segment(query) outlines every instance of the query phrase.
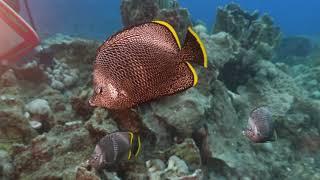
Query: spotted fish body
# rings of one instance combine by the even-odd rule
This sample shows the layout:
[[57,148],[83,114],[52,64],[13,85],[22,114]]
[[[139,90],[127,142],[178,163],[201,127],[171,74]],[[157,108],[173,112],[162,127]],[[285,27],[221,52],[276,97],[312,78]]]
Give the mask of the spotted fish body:
[[248,122],[248,126],[244,133],[251,141],[258,143],[262,143],[267,141],[271,141],[273,139],[274,129],[274,125],[272,119],[272,114],[269,108],[265,106],[261,106],[253,110],[250,114]]
[[128,28],[112,36],[104,42],[102,46],[97,51],[93,74],[94,93],[89,102],[92,106],[105,107],[111,109],[122,109],[129,108],[144,102],[163,96],[170,95],[189,88],[197,84],[198,78],[197,74],[191,63],[196,63],[207,67],[207,57],[205,49],[198,36],[189,27],[184,46],[181,47],[177,34],[174,30],[168,23],[161,21],[155,21]]
[[130,132],[115,132],[107,135],[100,140],[96,146],[94,152],[91,157],[89,161],[89,164],[96,169],[99,169],[105,166],[115,164],[125,159],[131,160],[133,153],[136,157],[139,153],[141,144],[140,141],[140,137],[138,136],[134,136],[134,134]]

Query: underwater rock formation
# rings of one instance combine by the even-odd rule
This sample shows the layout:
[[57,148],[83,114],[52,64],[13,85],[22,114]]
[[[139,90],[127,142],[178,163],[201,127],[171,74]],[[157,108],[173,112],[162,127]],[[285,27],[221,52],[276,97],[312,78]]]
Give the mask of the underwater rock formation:
[[[202,25],[198,25],[194,28],[203,40],[208,52],[209,68],[212,63],[217,73],[218,79],[209,81],[211,100],[210,108],[205,112],[205,120],[208,124],[209,134],[209,147],[213,157],[207,161],[209,170],[208,179],[221,176],[230,178],[237,177],[247,178],[272,177],[265,171],[274,172],[279,177],[288,177],[291,171],[301,168],[306,170],[309,177],[316,177],[312,174],[316,169],[308,159],[308,154],[304,156],[302,161],[307,164],[302,167],[296,166],[289,170],[274,170],[264,165],[270,163],[274,167],[286,166],[286,161],[277,160],[275,156],[265,159],[262,154],[267,154],[271,152],[277,152],[277,157],[286,158],[288,152],[294,157],[300,156],[300,150],[287,146],[298,146],[293,139],[299,136],[294,131],[299,128],[307,134],[303,137],[308,143],[307,147],[313,148],[318,146],[314,142],[317,136],[318,123],[309,117],[315,117],[318,111],[314,111],[315,102],[307,98],[311,93],[306,92],[299,83],[304,83],[304,87],[309,87],[313,93],[315,90],[316,74],[313,70],[312,75],[308,75],[309,68],[303,67],[304,70],[295,69],[295,77],[301,76],[299,81],[290,76],[291,69],[287,66],[266,61],[271,58],[270,54],[276,46],[279,38],[278,28],[273,25],[268,17],[260,17],[256,14],[250,14],[242,10],[236,5],[227,5],[224,9],[220,9],[221,21],[218,22],[219,14],[217,18],[215,34],[210,35]],[[275,120],[278,125],[277,131],[280,138],[278,144],[270,143],[258,145],[252,145],[241,135],[241,131],[245,126],[250,110],[260,105],[270,105],[275,116]],[[306,108],[306,104],[313,108],[312,113]],[[307,130],[304,127],[316,127]],[[254,28],[259,35],[253,33]],[[265,35],[271,33],[269,37]],[[254,166],[249,163],[254,162]],[[305,85],[310,82],[309,86]],[[304,106],[298,105],[302,103]]]
[[[292,179],[320,179],[320,170],[318,164],[320,143],[319,126],[320,111],[319,90],[320,74],[319,65],[301,65],[289,66],[285,64],[268,61],[270,52],[276,44],[278,36],[277,29],[268,18],[245,12],[235,5],[219,10],[221,19],[217,24],[217,33],[212,34],[201,24],[193,27],[204,43],[208,53],[209,67],[204,70],[196,67],[199,77],[199,84],[183,93],[153,101],[140,106],[134,110],[114,112],[105,109],[88,107],[87,100],[92,92],[91,74],[93,61],[99,42],[61,35],[55,36],[43,42],[43,47],[52,52],[56,63],[41,63],[41,58],[36,56],[24,67],[11,67],[0,65],[0,179],[116,179],[249,179]],[[141,130],[151,132],[148,137],[145,132],[141,132],[142,150],[138,159],[121,163],[115,169],[98,172],[88,167],[86,163],[99,139],[108,133],[129,128],[137,133]],[[247,122],[250,110],[261,105],[268,105],[271,109],[278,138],[275,142],[260,144],[251,143],[241,133]],[[54,89],[51,85],[46,68],[57,69],[56,64],[67,67],[59,75],[75,70],[77,78],[71,86],[63,86],[63,90]],[[175,1],[151,1],[158,6],[158,11],[167,11],[178,12]],[[46,132],[37,129],[37,116],[49,116],[50,128],[46,128]],[[128,2],[147,2],[146,1],[126,1]],[[138,8],[135,12],[143,11]],[[271,33],[269,38],[266,34]],[[132,8],[128,11],[133,12]]]
[[38,116],[44,115],[48,115],[46,116],[50,115],[51,111],[51,109],[48,103],[49,102],[43,99],[36,99],[30,102],[26,105],[26,110],[30,113],[34,115],[40,115]]
[[306,91],[306,95],[311,98],[318,99],[319,101],[320,97],[320,84],[319,86],[320,78],[320,66],[309,66],[301,64],[292,66],[289,70],[288,69],[290,75],[291,75],[299,86],[304,87],[302,88]]
[[14,170],[13,166],[11,162],[11,158],[7,151],[1,150],[0,148],[0,175],[1,179],[10,179],[11,176],[12,178],[13,170]]
[[237,61],[241,53],[241,50],[240,43],[236,40],[229,34],[225,32],[221,32],[214,34],[210,35],[206,33],[206,28],[202,27],[202,25],[198,25],[194,27],[195,31],[200,34],[200,37],[205,41],[203,42],[207,45],[206,49],[208,53],[210,63],[209,66],[213,66],[217,69],[219,69],[223,67],[226,63],[231,62]]
[[69,88],[75,84],[79,76],[79,73],[77,69],[72,69],[65,63],[61,60],[53,59],[53,63],[54,61],[52,68],[51,67],[47,67],[45,72],[49,79],[51,83],[50,84],[52,88],[59,90],[63,90],[67,88]]
[[73,127],[67,126],[56,126],[47,134],[41,135],[32,140],[32,144],[30,145],[16,147],[13,151],[15,170],[16,176],[20,177],[41,179],[52,178],[71,178],[75,177],[75,167],[79,164],[87,157],[89,156],[91,150],[90,145],[91,143],[87,131],[82,127],[78,125],[73,125]]
[[[78,79],[80,77],[79,68],[72,68],[73,64],[71,63],[71,59],[77,59],[86,60],[87,54],[83,55],[87,50],[85,46],[89,46],[94,43],[90,41],[86,41],[82,39],[71,38],[71,37],[58,34],[53,38],[47,39],[43,41],[41,46],[44,50],[39,52],[38,57],[38,63],[45,66],[45,70],[44,72],[48,78],[51,87],[55,89],[63,91],[73,86],[77,83]],[[42,51],[47,51],[51,54],[49,59],[43,57],[44,52]],[[69,56],[60,57],[60,53],[69,54]],[[81,54],[74,54],[74,51],[81,52]],[[68,53],[64,53],[65,50],[66,52],[69,48],[70,52]],[[81,44],[82,47],[77,47],[78,44]],[[66,63],[66,59],[68,59],[69,64]]]
[[0,128],[0,147],[4,148],[5,149],[10,149],[13,143],[17,142],[22,143],[26,143],[30,142],[30,139],[34,137],[36,134],[28,122],[28,120],[25,116],[23,110],[24,105],[22,100],[15,96],[11,95],[1,95],[0,98],[0,119],[1,123]]
[[80,93],[75,94],[71,97],[70,98],[70,102],[72,106],[72,108],[75,112],[78,115],[84,118],[85,119],[89,119],[90,117],[93,113],[94,107],[91,107],[89,104],[88,100],[92,93],[92,90],[88,89],[84,89],[79,92]]
[[233,36],[237,40],[239,41],[242,47],[248,50],[251,49],[256,51],[258,55],[265,59],[270,59],[272,56],[272,51],[278,43],[280,36],[280,31],[278,27],[274,25],[272,18],[268,15],[264,15],[260,17],[257,11],[250,13],[242,10],[239,5],[235,4],[229,4],[222,8],[218,8],[217,13],[215,24],[213,29],[213,33],[222,32],[220,31],[226,32]]
[[102,179],[93,172],[88,170],[84,167],[81,167],[81,166],[77,168],[76,177],[76,179],[94,180],[99,180]]
[[168,165],[166,169],[164,171],[166,174],[164,178],[173,177],[177,177],[181,176],[186,175],[190,172],[189,171],[187,164],[182,160],[176,156],[171,156],[168,161]]
[[158,13],[158,15],[153,19],[158,20],[160,20],[168,22],[174,27],[177,32],[181,42],[183,42],[185,37],[184,37],[187,31],[187,28],[192,26],[189,13],[187,9],[183,8],[179,8],[179,6],[178,5],[173,8],[169,9],[161,9]]
[[180,8],[176,0],[122,0],[120,10],[121,8],[121,12],[122,20],[124,26],[129,26],[155,20],[162,20],[170,23],[175,29],[178,33],[179,37],[183,40],[187,29],[191,24],[191,21],[189,16],[189,12],[184,8]]
[[169,148],[165,150],[165,155],[167,158],[173,155],[177,156],[185,161],[185,162],[188,166],[188,169],[193,170],[199,169],[200,168],[202,164],[201,160],[200,153],[199,149],[193,139],[189,138],[186,138],[183,142],[179,144],[175,144]]
[[[96,41],[79,38],[76,38],[65,35],[60,34],[56,34],[56,35],[44,40],[41,45],[44,48],[49,48],[53,52],[54,56],[53,58],[56,59],[58,64],[61,64],[55,66],[66,66],[59,69],[64,71],[68,74],[72,76],[77,79],[76,86],[81,81],[82,85],[87,84],[91,79],[92,63],[95,58],[96,49],[99,47],[100,43]],[[59,71],[58,74],[62,74]],[[53,71],[52,67],[49,66]]]
[[[88,120],[83,115],[76,116],[78,112],[73,110],[69,99],[72,95],[76,95],[82,91],[82,87],[68,86],[65,90],[63,95],[60,91],[53,90],[46,79],[47,76],[42,64],[35,61],[31,61],[21,67],[14,67],[0,66],[1,74],[0,99],[0,117],[1,121],[0,130],[0,149],[8,152],[12,161],[13,172],[10,176],[10,179],[17,179],[20,177],[34,179],[49,179],[56,178],[75,179],[75,167],[88,158],[94,146],[88,131],[84,127],[83,121]],[[65,63],[71,68],[82,69],[85,73],[77,75],[80,78],[78,82],[82,84],[86,84],[90,81],[89,70],[91,67],[84,63],[79,66],[79,61],[87,61],[95,55],[93,53],[84,55],[80,53],[90,51],[95,52],[99,43],[86,40],[82,40],[80,44],[78,39],[69,38],[69,44],[63,44],[60,35],[57,39],[47,44],[47,48],[53,48],[56,59],[60,59],[60,55],[67,59]],[[3,176],[5,177],[9,174],[9,169],[4,169]],[[42,131],[50,131],[45,133]]]
[[8,86],[6,87],[15,86],[17,83],[17,79],[15,75],[13,70],[11,69],[8,70],[1,75],[0,80],[0,85],[4,87]]
[[161,160],[157,159],[150,160],[146,162],[146,167],[147,165],[149,175],[148,175],[150,180],[171,179],[202,179],[203,175],[201,169],[198,169],[193,172],[195,173],[190,173],[189,169],[187,165],[183,160],[176,156],[171,156],[168,161],[168,164],[166,168],[165,165]]
[[33,60],[29,62],[28,62],[20,67],[14,67],[14,71],[18,80],[22,80],[31,82],[36,83],[42,83],[46,81],[47,81],[48,77],[47,76],[43,70],[43,68],[37,61]]
[[93,114],[90,118],[85,124],[85,127],[89,132],[91,136],[96,138],[96,140],[97,140],[103,137],[107,134],[118,130],[116,123],[110,118],[110,114],[104,109],[100,108],[96,108],[93,113]]
[[50,128],[54,126],[55,123],[53,118],[51,109],[47,100],[41,99],[35,99],[27,104],[26,104],[25,108],[27,112],[25,114],[27,115],[31,125],[32,125],[32,127],[39,131],[45,131],[45,132],[49,131]]
[[[290,108],[293,102],[295,96],[303,95],[303,91],[295,84],[293,78],[278,69],[275,65],[268,61],[260,61],[253,66],[257,70],[256,76],[249,80],[245,86],[238,86],[238,92],[241,96],[246,97],[248,101],[251,105],[256,106],[260,104],[266,104],[271,105],[272,111],[277,114],[285,114]],[[255,99],[256,96],[259,96],[259,99]]]
[[124,26],[130,26],[136,24],[145,23],[143,22],[151,21],[157,16],[159,9],[155,0],[122,0],[120,10],[121,8],[122,21]]
[[[210,98],[205,97],[201,94],[195,89],[191,89],[188,91],[172,96],[164,98],[157,102],[151,104],[151,111],[155,117],[161,119],[171,126],[175,128],[178,134],[180,133],[186,136],[190,136],[193,131],[193,127],[200,122],[204,115],[205,111],[209,108],[209,104]],[[153,119],[143,120],[146,121],[154,121]]]

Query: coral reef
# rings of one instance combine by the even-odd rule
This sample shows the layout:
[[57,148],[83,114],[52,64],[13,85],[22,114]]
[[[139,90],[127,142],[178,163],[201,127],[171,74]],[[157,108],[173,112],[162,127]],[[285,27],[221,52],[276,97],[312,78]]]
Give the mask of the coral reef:
[[195,89],[190,90],[173,96],[163,98],[159,102],[151,103],[151,110],[148,112],[152,112],[153,118],[149,119],[145,119],[145,121],[156,121],[153,119],[160,119],[165,122],[169,125],[175,128],[176,133],[181,133],[189,137],[193,131],[193,127],[200,122],[200,121],[204,116],[205,111],[209,108],[209,104],[210,98],[206,97],[199,93],[199,91]]
[[4,146],[8,147],[3,149],[10,149],[13,143],[18,142],[23,143],[27,143],[36,135],[34,130],[33,130],[23,112],[23,106],[24,106],[23,102],[19,97],[7,95],[1,95],[0,98],[1,99],[0,104],[0,122],[1,120],[0,129],[0,146]]
[[77,69],[71,69],[67,64],[62,61],[64,60],[58,60],[54,59],[53,62],[54,62],[52,68],[48,67],[47,67],[45,72],[51,82],[50,84],[52,88],[59,90],[63,90],[72,86],[76,83],[78,76],[79,73]]
[[128,26],[136,24],[143,23],[148,21],[152,21],[157,15],[159,10],[159,8],[157,5],[156,1],[152,0],[122,0],[121,5],[120,10],[121,8],[122,21],[124,26]]
[[187,29],[191,24],[191,21],[187,9],[179,7],[177,0],[122,0],[120,10],[121,8],[121,12],[122,20],[124,26],[129,26],[137,24],[151,21],[156,20],[162,20],[170,23],[175,29],[178,33],[179,37],[183,40]]
[[171,156],[173,155],[177,156],[185,161],[185,164],[186,162],[188,166],[188,170],[189,168],[192,170],[198,169],[200,168],[202,163],[198,147],[197,146],[193,140],[189,138],[186,138],[182,143],[173,145],[173,146],[169,148],[164,151],[166,158],[166,159]]
[[[241,10],[238,5],[232,4],[219,9],[213,33],[200,24],[193,27],[203,41],[208,53],[209,67],[205,70],[196,67],[199,77],[199,84],[195,87],[175,95],[158,99],[140,106],[136,109],[116,111],[90,107],[87,99],[92,93],[91,75],[94,56],[99,43],[95,41],[69,37],[60,34],[44,41],[42,46],[46,50],[30,59],[30,63],[15,67],[0,64],[0,179],[116,179],[289,179],[319,179],[319,152],[320,126],[319,119],[320,113],[319,64],[305,64],[293,65],[270,60],[280,36],[279,29],[274,25],[269,16],[259,16],[256,12],[252,13]],[[142,150],[139,157],[134,160],[121,162],[114,167],[97,172],[86,163],[100,138],[107,134],[119,130],[128,130],[141,134]],[[184,29],[190,16],[174,1],[123,0],[122,6],[124,22],[129,24],[152,19],[162,15],[181,25],[174,25]],[[275,142],[256,144],[249,141],[241,134],[246,125],[250,111],[260,105],[267,105],[273,114],[277,138]],[[53,86],[52,81],[59,81],[61,86]],[[144,17],[150,11],[152,16]],[[319,57],[311,54],[308,58]]]
[[270,59],[272,56],[272,49],[276,47],[280,38],[280,29],[276,26],[274,24],[271,17],[267,15],[259,16],[257,11],[250,13],[242,10],[239,5],[231,3],[227,5],[223,8],[218,8],[217,12],[216,21],[213,30],[214,33],[221,32],[227,32],[240,42],[241,46],[246,49],[251,49],[257,51],[256,55],[260,55],[263,59]]
[[[319,174],[313,174],[317,169],[312,162],[316,157],[310,154],[312,148],[317,147],[316,138],[319,137],[317,120],[312,119],[319,113],[314,108],[318,102],[307,97],[315,98],[316,85],[317,79],[316,67],[312,68],[301,65],[292,68],[280,63],[273,63],[268,60],[272,57],[263,55],[256,44],[267,43],[271,48],[270,54],[276,46],[279,39],[279,33],[276,27],[270,22],[254,13],[250,14],[239,9],[237,5],[231,4],[222,9],[218,13],[214,31],[217,34],[210,34],[202,25],[198,25],[194,28],[202,38],[206,46],[210,63],[214,65],[218,75],[218,80],[210,81],[209,90],[212,98],[210,107],[206,112],[206,119],[209,131],[209,147],[213,157],[209,159],[207,163],[210,170],[208,178],[224,177],[233,178],[231,177],[255,178],[260,177],[271,178],[270,174],[264,174],[266,170],[273,173],[272,177],[292,177],[294,171],[306,170],[302,177],[316,178]],[[277,130],[279,138],[277,143],[269,143],[258,145],[250,145],[240,134],[245,125],[250,110],[260,105],[270,105],[278,125]],[[300,157],[301,150],[295,138],[308,142],[306,146],[305,153],[301,159],[305,164],[291,167],[286,160],[282,161],[276,158],[285,159],[288,152],[292,158]],[[265,29],[259,29],[261,35],[268,32],[274,34],[269,36],[247,36],[253,23],[261,23],[261,27],[269,27]],[[272,156],[266,160],[262,155],[277,152],[277,156]],[[289,166],[291,170],[273,170],[282,166]],[[298,132],[306,133],[302,138]],[[266,168],[265,163],[273,166]],[[314,127],[307,130],[306,127]],[[297,133],[295,129],[300,129]]]
[[51,113],[51,109],[48,103],[49,102],[43,99],[36,99],[30,102],[26,105],[26,110],[31,113],[35,115],[49,115]]
[[86,129],[87,129],[92,137],[96,137],[97,139],[97,140],[101,138],[107,134],[118,130],[116,123],[109,117],[109,112],[103,109],[98,108],[96,109],[95,109],[92,116],[91,117],[85,124]]
[[149,179],[153,180],[168,179],[203,179],[203,174],[201,169],[197,169],[192,173],[191,174],[187,165],[183,160],[176,156],[171,156],[168,161],[168,164],[166,168],[164,162],[158,159],[154,159],[146,161],[146,165],[148,169],[148,175]]
[[27,63],[20,67],[15,67],[14,70],[15,74],[19,80],[23,80],[30,81],[36,83],[41,83],[45,81],[47,81],[48,78],[43,70],[43,67],[36,61],[34,60]]
[[55,123],[53,118],[51,109],[47,100],[41,99],[36,99],[25,105],[26,113],[24,114],[28,117],[29,121],[33,128],[39,131],[49,131],[51,127],[53,127]]
[[89,97],[92,93],[92,90],[88,89],[84,88],[86,89],[79,90],[81,91],[77,93],[72,95],[70,99],[70,101],[72,108],[75,112],[75,113],[83,118],[88,119],[92,114],[94,109],[95,108],[90,106],[88,101]]
[[311,98],[318,99],[320,99],[320,90],[319,86],[320,78],[320,66],[313,66],[311,67],[306,65],[301,64],[297,65],[291,66],[289,72],[291,76],[293,76],[295,81],[299,86],[304,87],[304,91],[305,90],[307,95]]
[[[3,166],[0,177],[8,177],[5,179],[16,179],[21,178],[28,179],[46,179],[59,178],[74,179],[75,175],[75,167],[87,158],[91,153],[93,143],[88,131],[84,127],[84,122],[90,118],[92,110],[83,108],[82,114],[74,110],[71,103],[72,95],[76,95],[81,99],[85,99],[86,95],[78,96],[83,91],[82,87],[68,86],[64,89],[64,95],[59,91],[52,88],[45,72],[46,71],[41,62],[32,61],[22,66],[9,67],[5,65],[1,66],[0,83],[1,98],[0,105],[0,117],[1,121],[0,130],[0,146],[1,152],[6,151],[9,155],[9,161],[4,157],[1,166]],[[95,54],[88,55],[78,54],[76,48],[79,48],[78,43],[83,47],[93,46],[90,48],[94,53],[98,43],[91,41],[84,40],[74,39],[68,44],[63,44],[62,36],[56,36],[57,39],[47,44],[47,48],[51,48],[54,52],[54,59],[63,59],[59,56],[61,52],[63,57],[69,60],[66,64],[71,68],[84,69],[90,74],[88,69],[90,69],[86,63],[81,68],[77,66],[81,60],[86,61]],[[83,78],[77,80],[77,83],[84,84],[90,82],[90,76],[83,77],[80,75],[76,75]],[[60,46],[69,46],[68,50]]]
[[13,86],[17,84],[17,79],[15,75],[13,70],[11,69],[8,70],[2,74],[0,78],[0,82],[1,86],[5,87],[7,86],[11,87],[9,86]]
[[82,162],[85,158],[89,156],[91,148],[90,145],[90,140],[87,131],[80,125],[75,124],[75,125],[56,126],[47,134],[40,135],[33,139],[31,145],[21,146],[17,146],[13,151],[15,170],[16,175],[27,179],[30,178],[42,179],[63,178],[70,178],[75,177],[75,167]]
[[0,177],[3,179],[8,179],[12,176],[13,172],[13,167],[12,165],[10,156],[7,151],[1,150],[0,148]]

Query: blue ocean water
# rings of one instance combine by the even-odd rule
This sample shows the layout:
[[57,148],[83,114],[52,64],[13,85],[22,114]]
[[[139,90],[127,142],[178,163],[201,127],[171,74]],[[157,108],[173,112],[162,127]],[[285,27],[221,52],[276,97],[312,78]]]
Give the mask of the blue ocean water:
[[[45,0],[39,1],[31,0],[30,3],[32,13],[39,29],[43,34],[64,33],[72,35],[98,39],[102,39],[121,28],[120,4],[121,0],[100,1],[102,0],[72,0],[68,1],[62,0]],[[320,5],[320,1],[316,0],[300,1],[302,0],[284,0],[280,1],[272,0],[236,0],[232,1],[228,0],[203,0],[199,1],[183,0],[178,1],[182,7],[188,8],[192,16],[193,20],[200,20],[206,23],[207,27],[211,27],[214,22],[217,7],[232,2],[236,2],[244,9],[251,11],[258,10],[262,13],[267,13],[271,15],[279,26],[284,34],[291,35],[320,35],[320,23],[319,25],[320,14],[319,9]]]
[[[101,39],[105,39],[109,35],[121,28],[120,1],[116,0],[107,1],[95,0],[72,0],[68,1],[62,0],[47,0],[37,1],[31,0],[29,2],[32,15],[37,27],[41,35],[46,37],[52,34],[59,33],[67,34],[75,36],[79,36],[87,38]],[[26,13],[23,13],[25,18],[27,18]]]
[[283,0],[279,1],[275,0],[217,0],[214,1],[210,0],[202,0],[202,5],[197,1],[183,0],[179,0],[181,6],[188,8],[193,18],[202,20],[207,23],[210,27],[214,22],[217,6],[223,6],[231,2],[234,2],[240,5],[242,9],[250,11],[258,10],[261,14],[266,13],[272,16],[276,24],[280,26],[282,32],[288,35],[296,35],[305,34],[312,35],[320,33],[320,24],[316,22],[318,22],[320,18],[320,1],[316,0],[300,1],[302,0]]

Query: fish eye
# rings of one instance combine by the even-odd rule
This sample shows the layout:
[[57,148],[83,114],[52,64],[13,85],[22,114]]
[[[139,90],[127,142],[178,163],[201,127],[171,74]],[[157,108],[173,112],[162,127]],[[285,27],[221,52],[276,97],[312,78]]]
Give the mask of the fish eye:
[[95,89],[96,94],[101,94],[102,92],[102,87],[101,86],[96,88]]

